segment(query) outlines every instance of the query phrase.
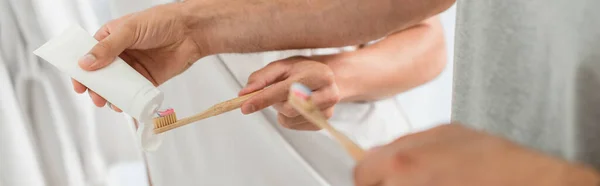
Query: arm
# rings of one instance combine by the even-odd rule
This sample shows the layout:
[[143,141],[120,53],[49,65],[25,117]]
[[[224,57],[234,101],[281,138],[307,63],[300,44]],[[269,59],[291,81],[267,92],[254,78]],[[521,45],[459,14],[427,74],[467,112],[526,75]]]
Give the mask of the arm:
[[193,39],[201,49],[210,54],[253,52],[289,49],[334,47],[359,44],[383,37],[398,30],[402,30],[412,26],[431,16],[438,14],[452,5],[456,0],[312,0],[261,0],[227,1],[188,0],[178,5],[182,7],[182,13],[188,25]]
[[340,90],[340,98],[344,101],[372,100],[394,95],[405,91],[425,83],[435,78],[444,69],[446,62],[446,54],[443,33],[441,23],[437,17],[433,17],[417,25],[405,30],[392,34],[379,42],[354,52],[349,52],[336,55],[326,56],[321,60],[330,66],[335,74],[336,82]]
[[[94,35],[99,42],[78,61],[82,69],[93,71],[109,65],[116,57],[120,56],[155,85],[159,85],[184,71],[201,58],[212,54],[252,52],[304,48],[317,48],[352,45],[362,43],[386,36],[390,33],[407,28],[449,7],[456,0],[297,0],[189,0],[184,2],[161,5],[116,19],[106,24]],[[106,100],[92,91],[88,91],[97,106],[105,106]],[[88,88],[77,81],[73,81],[75,92],[84,93]]]
[[444,43],[438,18],[431,18],[423,23],[392,35],[375,44],[356,51],[330,55],[306,57],[293,57],[273,62],[250,75],[247,86],[239,92],[241,96],[261,89],[265,90],[245,102],[242,107],[242,112],[246,115],[273,105],[278,112],[278,122],[285,127],[300,130],[317,130],[320,129],[307,121],[301,116],[286,102],[290,85],[296,81],[304,84],[313,91],[312,100],[326,117],[331,117],[336,103],[341,100],[346,101],[369,100],[393,95],[414,87],[432,79],[440,73],[445,63],[445,56]]

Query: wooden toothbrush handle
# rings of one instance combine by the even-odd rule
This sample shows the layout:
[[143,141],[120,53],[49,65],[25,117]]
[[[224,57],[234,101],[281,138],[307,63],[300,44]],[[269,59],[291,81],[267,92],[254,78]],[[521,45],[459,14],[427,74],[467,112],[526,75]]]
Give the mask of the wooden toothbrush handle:
[[218,115],[240,108],[243,103],[255,95],[263,91],[261,90],[242,96],[232,99],[219,103],[200,113],[190,117],[182,119],[181,122],[185,122],[185,124],[193,122],[204,119],[210,117]]
[[204,119],[215,116],[240,108],[243,103],[255,95],[263,91],[261,90],[242,96],[222,102],[215,105],[202,112],[192,116],[180,119],[174,123],[158,129],[155,129],[155,133],[162,133],[182,126]]
[[255,95],[263,91],[261,90],[255,92],[238,97],[221,103],[217,104],[212,107],[208,110],[212,110],[214,115],[218,115],[235,109],[240,108],[243,103]]
[[289,103],[304,117],[312,123],[325,130],[331,134],[345,149],[352,157],[354,160],[358,161],[362,159],[365,153],[365,151],[359,146],[342,133],[338,131],[329,124],[326,118],[320,110],[316,108],[312,102],[303,100],[290,94],[290,96],[288,99]]
[[309,117],[305,116],[304,117],[324,129],[328,132],[342,145],[355,161],[359,161],[364,157],[365,151],[345,135],[340,132],[334,128],[328,123],[327,119],[323,116],[321,112],[317,110],[312,110],[310,115]]

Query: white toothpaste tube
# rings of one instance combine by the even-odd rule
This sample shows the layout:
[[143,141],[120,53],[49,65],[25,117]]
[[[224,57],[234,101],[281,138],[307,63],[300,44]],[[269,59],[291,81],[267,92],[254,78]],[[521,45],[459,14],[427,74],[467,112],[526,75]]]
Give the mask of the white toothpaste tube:
[[162,104],[164,97],[162,92],[158,89],[147,79],[135,70],[119,57],[109,65],[101,69],[94,71],[86,71],[80,68],[78,64],[78,60],[89,52],[98,42],[87,32],[79,26],[72,26],[58,36],[52,39],[36,50],[33,53],[45,60],[98,94],[115,106],[119,108],[129,115],[141,122],[144,126],[140,126],[138,130],[138,138],[141,142],[141,146],[146,150],[155,150],[160,143],[160,136],[154,135],[151,129],[153,128],[152,121],[153,116]]

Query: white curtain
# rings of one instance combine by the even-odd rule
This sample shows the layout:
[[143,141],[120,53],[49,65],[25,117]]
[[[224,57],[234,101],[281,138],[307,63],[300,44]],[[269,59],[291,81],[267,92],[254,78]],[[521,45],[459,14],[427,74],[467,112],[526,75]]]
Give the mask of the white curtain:
[[[73,92],[68,78],[49,65],[32,55],[32,51],[49,38],[58,34],[70,24],[80,24],[90,31],[98,30],[101,22],[111,19],[110,12],[96,12],[94,8],[103,7],[108,10],[112,2],[99,0],[0,0],[0,86],[0,158],[0,186],[45,185],[49,186],[114,185],[121,182],[109,179],[121,179],[111,174],[116,166],[139,172],[136,180],[147,180],[141,154],[135,145],[131,125],[124,116],[104,109],[95,108],[86,95],[77,95]],[[137,185],[145,184],[141,181]]]

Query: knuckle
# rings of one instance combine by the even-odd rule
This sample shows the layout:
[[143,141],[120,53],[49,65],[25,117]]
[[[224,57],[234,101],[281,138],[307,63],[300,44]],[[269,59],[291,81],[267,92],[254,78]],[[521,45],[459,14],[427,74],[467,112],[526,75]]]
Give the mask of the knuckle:
[[332,99],[332,101],[335,103],[333,104],[340,102],[341,100],[341,96],[339,94],[335,94]]
[[282,67],[286,65],[285,61],[283,60],[277,60],[279,61],[275,61],[270,63],[266,65],[263,69],[277,69]]
[[263,86],[261,87],[267,86],[267,80],[263,77],[263,73],[262,73],[264,69],[262,70],[256,71],[251,74],[248,79],[248,83],[246,84],[259,84],[259,86]]
[[111,30],[116,31],[121,31],[127,33],[136,33],[138,26],[142,21],[140,17],[132,16],[133,17],[129,17],[122,20],[117,20],[114,22],[110,22],[107,26],[114,28]]
[[334,109],[333,108],[326,110],[324,113],[324,115],[328,118],[329,118],[333,117],[334,113]]
[[280,60],[276,61],[274,61],[270,63],[269,63],[264,67],[266,68],[276,66],[281,64],[283,62]]
[[260,110],[265,107],[266,107],[267,101],[264,99],[253,99],[247,102],[251,104],[254,106],[255,106],[255,110]]
[[119,30],[120,29],[121,29],[126,32],[131,33],[135,32],[139,22],[139,20],[137,21],[134,19],[129,19],[121,23]]
[[110,53],[111,51],[111,47],[112,47],[110,43],[106,42],[99,42],[94,49],[94,55],[99,58],[106,57],[106,55]]
[[334,106],[339,102],[340,102],[341,98],[339,94],[335,92],[326,92],[321,99],[319,99],[318,103],[317,103],[319,107],[323,109],[328,108]]
[[255,82],[260,76],[260,71],[256,71],[252,73],[251,73],[249,77],[248,78],[248,82]]
[[335,81],[335,74],[330,70],[326,70],[322,72],[323,76],[323,81],[327,83],[328,84],[333,84]]
[[417,158],[412,154],[408,152],[395,152],[392,156],[388,165],[390,169],[391,170],[397,173],[407,173],[417,171],[415,170],[419,168],[418,163],[419,165]]
[[101,40],[107,37],[109,34],[105,25],[104,27],[99,30],[99,31],[94,34],[94,38],[97,40]]
[[326,104],[330,105],[334,105],[340,101],[340,99],[341,99],[339,94],[335,93],[331,95],[326,99]]
[[141,33],[141,31],[138,26],[139,22],[135,21],[126,21],[122,26],[121,28],[124,35],[128,37],[122,38],[128,40],[128,42],[132,44],[136,43],[136,41],[140,41],[141,36],[142,38],[143,33]]

